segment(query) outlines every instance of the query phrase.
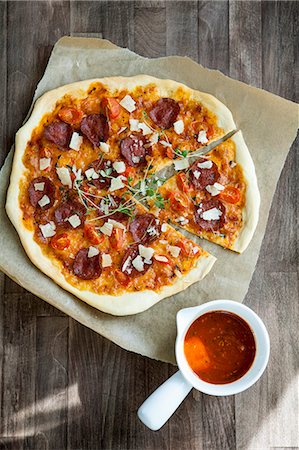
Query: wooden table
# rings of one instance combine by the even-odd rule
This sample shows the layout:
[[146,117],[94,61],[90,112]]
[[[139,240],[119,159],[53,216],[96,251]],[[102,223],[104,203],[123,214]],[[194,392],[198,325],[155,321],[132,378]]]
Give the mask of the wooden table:
[[[298,248],[296,238],[296,216],[298,209],[296,190],[298,183],[298,154],[294,143],[290,152],[276,191],[260,256],[245,302],[261,315],[269,330],[272,348],[268,369],[262,379],[248,391],[233,397],[215,398],[193,392],[160,432],[150,432],[137,419],[136,410],[149,393],[176,370],[170,365],[153,361],[125,351],[61,313],[2,275],[0,311],[1,404],[0,449],[158,449],[261,450],[298,448]],[[207,67],[219,69],[232,77],[295,101],[295,92],[296,32],[298,25],[298,2],[131,2],[77,1],[9,2],[1,1],[0,6],[0,117],[1,161],[2,163],[28,110],[37,82],[41,78],[54,43],[64,34],[103,37],[143,55],[153,57],[176,54],[189,56]]]

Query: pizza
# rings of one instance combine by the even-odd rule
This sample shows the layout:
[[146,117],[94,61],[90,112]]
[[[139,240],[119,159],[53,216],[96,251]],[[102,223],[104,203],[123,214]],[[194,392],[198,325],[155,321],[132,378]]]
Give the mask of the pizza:
[[[246,247],[238,243],[242,234],[247,246],[255,227],[258,208],[258,192],[253,164],[243,138],[237,135],[216,147],[218,142],[234,131],[236,127],[229,109],[213,96],[193,90],[177,82],[142,75],[128,78],[120,77],[87,80],[58,88],[43,95],[36,103],[29,119],[16,135],[15,155],[7,197],[6,210],[31,261],[43,272],[65,289],[96,308],[113,315],[127,315],[144,311],[162,299],[181,291],[204,277],[214,264],[215,258],[173,226],[178,224],[193,233],[231,249],[241,251]],[[240,197],[234,206],[227,206],[226,201],[213,194],[204,187],[193,184],[193,190],[184,193],[183,183],[191,184],[195,172],[190,165],[191,157],[199,164],[213,163],[218,167],[218,174],[210,185],[216,190],[218,185],[239,188]],[[195,222],[188,219],[191,214],[199,214],[198,209],[207,201],[219,202],[209,209],[221,211],[220,228],[213,217],[209,227],[199,226],[200,219]],[[177,196],[184,196],[192,201],[185,205],[183,213],[179,211],[169,192]],[[177,174],[167,180],[161,173],[174,164]],[[215,147],[208,155],[197,157],[211,148]],[[212,174],[202,172],[201,176],[210,179]],[[255,200],[252,196],[252,189],[257,195]]]
[[[253,235],[258,219],[259,199],[254,166],[241,132],[239,131],[232,137],[223,142],[205,155],[198,158],[188,158],[189,154],[184,158],[188,167],[184,170],[180,170],[166,181],[159,189],[164,201],[164,209],[158,209],[152,205],[158,217],[165,221],[170,221],[192,233],[217,244],[240,253],[246,249]],[[249,184],[247,180],[252,180]]]

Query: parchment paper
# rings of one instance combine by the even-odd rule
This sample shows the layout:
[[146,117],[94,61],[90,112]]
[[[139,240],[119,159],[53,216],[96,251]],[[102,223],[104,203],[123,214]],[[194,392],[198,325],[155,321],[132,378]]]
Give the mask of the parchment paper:
[[175,320],[177,311],[183,307],[193,306],[211,300],[221,298],[231,299],[241,302],[245,297],[255,267],[266,226],[270,206],[277,182],[289,149],[296,135],[298,124],[298,105],[267,92],[249,86],[229,78],[217,71],[204,68],[188,58],[178,57],[170,57],[155,59],[144,58],[126,49],[122,49],[107,41],[100,39],[71,38],[66,37],[59,40],[55,46],[44,75],[37,88],[34,99],[49,90],[68,83],[89,78],[120,75],[129,76],[143,73],[163,78],[170,78],[184,83],[193,88],[212,94],[225,103],[232,112],[237,125],[242,130],[255,164],[261,196],[260,219],[254,238],[244,254],[238,255],[202,240],[199,243],[219,259],[205,279],[179,294],[162,301],[148,311],[134,316],[122,317],[114,317],[97,311],[71,295],[59,287],[32,265],[22,248],[17,234],[7,218],[4,210],[6,191],[9,181],[13,151],[8,156],[1,172],[0,183],[0,222],[1,226],[0,245],[0,268],[9,276],[25,288],[85,325],[126,349],[160,360],[174,362],[174,342],[176,334]]

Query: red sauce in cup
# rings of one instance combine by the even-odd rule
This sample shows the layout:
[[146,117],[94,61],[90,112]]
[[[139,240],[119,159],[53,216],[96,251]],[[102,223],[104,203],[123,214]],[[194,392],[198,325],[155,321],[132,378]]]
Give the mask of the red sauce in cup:
[[253,333],[247,322],[237,315],[233,313],[224,311],[212,311],[202,315],[193,322],[187,331],[184,342],[184,350],[187,361],[193,371],[204,381],[214,384],[223,384],[230,383],[239,379],[249,370],[254,360],[256,352],[256,346]]

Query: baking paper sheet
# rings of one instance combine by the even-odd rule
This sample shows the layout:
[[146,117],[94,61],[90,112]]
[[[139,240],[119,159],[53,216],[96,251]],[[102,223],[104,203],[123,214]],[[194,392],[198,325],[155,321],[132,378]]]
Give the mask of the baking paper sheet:
[[256,263],[266,226],[270,206],[277,182],[289,149],[296,135],[298,124],[298,105],[262,90],[254,88],[229,78],[217,71],[204,68],[188,58],[178,57],[170,57],[155,59],[148,59],[101,39],[72,38],[66,37],[59,40],[55,46],[44,75],[37,88],[34,99],[49,90],[68,83],[86,79],[106,76],[147,74],[162,78],[170,78],[184,83],[193,88],[210,93],[226,104],[233,114],[237,127],[242,130],[255,164],[261,197],[260,219],[254,238],[244,254],[238,255],[201,240],[200,244],[219,259],[205,279],[177,295],[164,300],[146,312],[134,316],[114,317],[100,312],[90,307],[62,289],[32,265],[22,248],[17,234],[5,214],[4,207],[13,154],[13,149],[9,154],[1,171],[0,184],[0,223],[1,227],[0,244],[0,268],[10,277],[25,288],[70,316],[124,348],[163,361],[174,362],[174,344],[176,333],[176,312],[183,307],[194,306],[210,300],[224,298],[241,302],[245,297]]

